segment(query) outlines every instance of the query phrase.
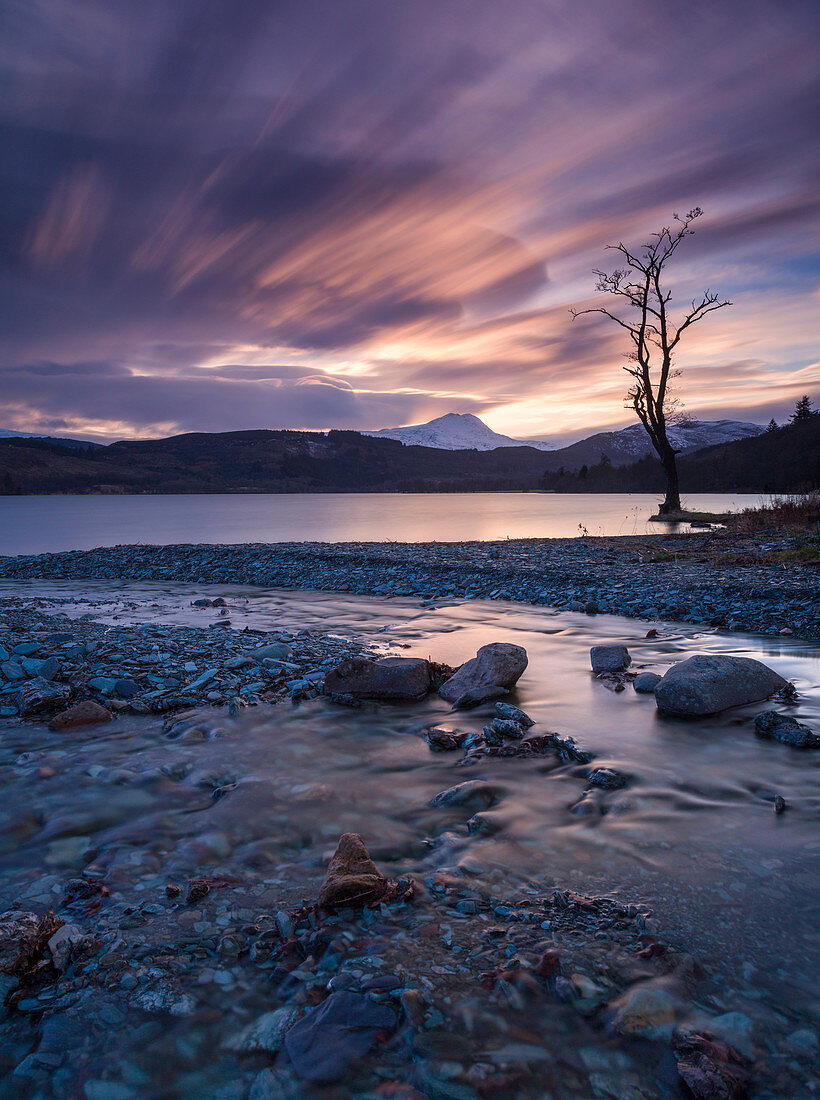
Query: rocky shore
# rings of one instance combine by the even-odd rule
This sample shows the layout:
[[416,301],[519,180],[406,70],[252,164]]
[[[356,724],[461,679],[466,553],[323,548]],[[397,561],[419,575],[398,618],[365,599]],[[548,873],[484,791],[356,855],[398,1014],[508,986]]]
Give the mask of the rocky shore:
[[258,702],[300,701],[321,694],[326,673],[342,660],[362,652],[364,647],[352,640],[313,631],[275,632],[231,628],[226,600],[200,600],[223,612],[205,628],[155,624],[112,626],[87,617],[77,619],[32,608],[26,599],[7,599],[0,602],[0,718],[16,716],[52,721],[52,729],[79,727],[109,721],[115,712],[162,714],[198,707],[228,705],[229,711]]
[[125,546],[43,555],[0,558],[0,578],[112,579],[251,584],[262,586],[328,590],[383,596],[413,596],[434,600],[447,597],[514,600],[590,613],[609,613],[653,620],[675,620],[734,630],[792,634],[810,640],[820,639],[820,605],[817,566],[792,563],[793,539],[776,536],[765,543],[732,532],[637,537],[509,540],[498,542],[404,544],[386,543],[297,543],[221,545]]

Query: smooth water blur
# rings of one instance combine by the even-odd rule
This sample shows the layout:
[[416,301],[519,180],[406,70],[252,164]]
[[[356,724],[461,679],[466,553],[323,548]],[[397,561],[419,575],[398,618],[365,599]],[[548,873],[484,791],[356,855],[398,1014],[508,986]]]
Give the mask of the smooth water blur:
[[[589,672],[589,646],[609,641],[628,644],[635,667],[658,670],[697,652],[722,652],[758,657],[794,681],[800,695],[793,714],[820,729],[820,647],[735,633],[721,634],[663,622],[656,637],[646,637],[648,623],[499,602],[387,600],[341,594],[219,585],[37,581],[0,585],[0,596],[23,594],[72,616],[90,614],[105,621],[209,624],[218,612],[190,607],[198,596],[225,596],[235,629],[313,629],[354,636],[398,655],[420,655],[459,664],[489,640],[523,644],[530,662],[513,699],[537,721],[532,733],[557,730],[631,778],[628,788],[606,794],[606,815],[580,818],[569,812],[583,790],[585,767],[546,758],[482,760],[476,767],[457,767],[459,753],[432,753],[421,735],[434,723],[479,730],[492,713],[492,704],[454,715],[440,698],[348,709],[319,698],[303,704],[250,707],[230,719],[223,710],[206,711],[207,740],[167,739],[157,716],[121,716],[114,725],[54,734],[39,726],[8,721],[0,741],[0,791],[6,824],[0,831],[0,910],[14,903],[41,905],[92,860],[115,901],[135,906],[162,897],[166,881],[183,882],[207,871],[239,884],[238,920],[315,898],[325,864],[341,832],[359,832],[382,868],[393,877],[462,868],[501,898],[523,885],[545,891],[570,888],[650,909],[665,941],[693,955],[705,966],[712,1003],[749,1018],[758,1037],[808,1026],[817,1006],[816,864],[820,846],[820,753],[802,752],[755,737],[751,717],[772,704],[743,707],[695,723],[661,718],[651,696],[611,692]],[[107,1048],[112,1074],[124,1057],[156,1076],[145,1095],[159,1095],[165,1059],[190,1050],[179,1065],[203,1067],[210,1085],[234,1071],[212,1056],[245,1013],[267,1011],[270,994],[240,961],[229,970],[227,986],[197,985],[211,1010],[162,1030],[143,1050],[126,1032]],[[465,810],[431,810],[430,798],[451,785],[477,778],[493,781],[502,797],[483,817],[492,821],[493,835],[468,833]],[[34,753],[35,780],[17,773],[21,753]],[[789,809],[779,817],[773,813],[773,795],[785,796]],[[161,951],[165,915],[157,915],[153,934]],[[189,1096],[211,1095],[199,1080]],[[217,785],[229,791],[216,801],[210,794]]]
[[[530,660],[515,700],[539,723],[533,731],[558,730],[594,753],[596,762],[628,773],[632,784],[611,796],[607,816],[578,819],[567,811],[580,794],[584,769],[550,760],[487,760],[472,769],[455,768],[456,756],[430,753],[419,732],[436,722],[479,729],[493,709],[490,705],[454,716],[440,699],[350,711],[318,699],[298,707],[253,708],[220,723],[225,732],[215,741],[187,747],[162,739],[156,719],[120,718],[114,735],[63,734],[61,748],[74,736],[78,743],[64,767],[81,772],[92,759],[109,767],[154,768],[181,754],[195,762],[195,775],[227,769],[240,785],[230,798],[211,805],[205,797],[194,824],[180,785],[166,782],[144,799],[145,843],[157,844],[156,829],[164,830],[168,851],[202,827],[226,833],[233,858],[270,840],[272,820],[280,843],[304,863],[318,865],[328,845],[341,831],[354,830],[368,838],[396,874],[442,864],[442,850],[420,858],[421,840],[438,825],[425,803],[439,790],[467,778],[492,778],[508,792],[494,812],[504,826],[495,837],[448,836],[446,861],[455,862],[468,850],[503,868],[594,891],[641,897],[700,955],[707,949],[716,963],[739,947],[763,967],[767,953],[780,950],[796,982],[817,942],[810,917],[812,860],[820,850],[820,755],[757,739],[750,719],[767,704],[737,708],[706,720],[687,722],[659,717],[652,697],[611,693],[589,673],[589,646],[618,641],[629,646],[634,667],[657,670],[699,651],[755,656],[795,682],[801,697],[793,713],[811,726],[820,727],[820,649],[794,640],[712,632],[666,623],[649,639],[646,623],[609,616],[589,616],[502,602],[466,601],[428,606],[414,599],[381,600],[344,594],[225,586],[58,581],[0,585],[0,596],[13,593],[71,600],[62,610],[114,622],[145,621],[205,624],[215,612],[191,609],[190,601],[203,593],[226,596],[235,628],[316,629],[355,636],[399,655],[423,655],[457,665],[491,639],[524,645]],[[25,857],[33,868],[45,850],[35,835]],[[791,809],[780,818],[772,812],[773,794],[783,794]],[[106,825],[97,839],[103,848],[122,839]],[[140,827],[129,802],[127,813],[130,844]],[[5,788],[5,803],[32,793]],[[38,740],[53,749],[53,736],[43,732]],[[64,800],[66,774],[53,796]],[[86,779],[90,800],[100,796]]]
[[[0,497],[0,555],[29,554],[137,543],[150,544],[318,541],[330,542],[381,541],[413,542],[483,540],[513,538],[643,534],[664,529],[647,521],[657,510],[659,497],[651,494],[559,494],[514,492],[510,493],[376,494],[49,496]],[[684,505],[694,510],[721,513],[761,504],[755,495],[697,494],[685,496]]]

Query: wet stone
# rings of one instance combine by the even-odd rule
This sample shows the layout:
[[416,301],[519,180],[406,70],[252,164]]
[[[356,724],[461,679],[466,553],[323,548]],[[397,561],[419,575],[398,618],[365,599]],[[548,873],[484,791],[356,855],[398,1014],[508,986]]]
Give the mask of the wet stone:
[[398,1018],[392,1009],[355,992],[341,991],[333,993],[316,1009],[290,1028],[285,1037],[285,1047],[294,1069],[299,1076],[314,1083],[330,1083],[341,1079],[357,1061],[366,1055],[381,1034],[387,1036],[395,1030]]

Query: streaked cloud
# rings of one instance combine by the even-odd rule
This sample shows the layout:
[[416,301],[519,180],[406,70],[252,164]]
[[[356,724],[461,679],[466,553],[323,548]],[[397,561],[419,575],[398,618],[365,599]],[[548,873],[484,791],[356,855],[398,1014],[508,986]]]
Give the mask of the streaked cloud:
[[278,4],[249,0],[150,0],[133,9],[96,0],[55,0],[47,6],[18,2],[0,48],[0,123],[4,325],[0,334],[0,423],[15,428],[123,435],[255,427],[379,427],[459,410],[481,413],[496,430],[533,437],[624,424],[621,346],[617,333],[591,317],[573,323],[568,309],[591,301],[592,268],[606,261],[606,242],[639,241],[676,211],[700,203],[708,213],[674,270],[676,302],[714,284],[737,303],[699,328],[680,356],[686,405],[697,415],[781,416],[798,393],[816,384],[818,152],[814,134],[816,13],[809,4],[730,0],[683,19],[680,9],[628,0],[579,6],[567,0],[513,0],[502,8],[473,0]]

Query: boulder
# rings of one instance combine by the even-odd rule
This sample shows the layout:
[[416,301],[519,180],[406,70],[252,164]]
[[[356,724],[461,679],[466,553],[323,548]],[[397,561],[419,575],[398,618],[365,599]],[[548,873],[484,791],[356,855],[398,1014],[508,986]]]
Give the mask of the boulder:
[[660,711],[673,715],[695,717],[713,714],[732,707],[763,700],[788,684],[784,678],[764,664],[751,658],[704,654],[697,655],[673,665],[662,678],[655,688],[656,705]]
[[810,728],[801,724],[792,716],[773,711],[768,711],[755,716],[755,731],[759,737],[776,740],[798,748],[820,748],[820,736],[816,735]]
[[422,658],[408,658],[390,657],[375,661],[362,656],[357,656],[346,660],[325,675],[324,694],[344,695],[356,698],[389,699],[421,699],[431,690],[431,670],[429,662]]
[[590,657],[592,670],[595,674],[620,672],[628,668],[631,664],[631,657],[625,645],[598,645],[590,648]]
[[372,860],[360,835],[353,833],[345,833],[340,837],[337,848],[329,864],[325,878],[320,888],[318,899],[319,906],[327,908],[358,907],[379,900],[385,893],[388,881]]
[[653,694],[656,686],[661,680],[661,676],[653,672],[644,672],[637,675],[633,683],[633,689],[640,694]]
[[18,706],[22,717],[34,717],[55,712],[61,709],[69,702],[71,695],[71,690],[68,685],[52,683],[41,677],[36,677],[23,684],[20,690]]
[[91,700],[85,700],[57,714],[48,724],[48,728],[56,732],[110,722],[113,717],[112,712]]
[[287,1031],[284,1042],[286,1050],[296,1074],[306,1080],[317,1083],[330,1083],[344,1078],[353,1065],[369,1051],[381,1034],[389,1035],[396,1029],[397,1016],[390,1007],[372,1000],[362,994],[349,991],[333,992],[317,1009],[305,1016]]
[[475,657],[465,663],[439,689],[440,696],[457,706],[464,696],[468,697],[471,705],[504,694],[517,683],[528,664],[526,649],[510,643],[497,642],[482,646]]

